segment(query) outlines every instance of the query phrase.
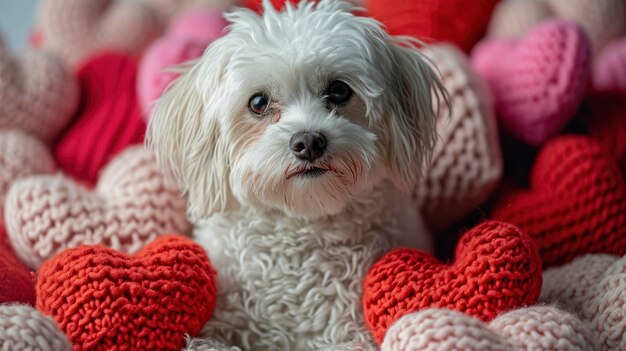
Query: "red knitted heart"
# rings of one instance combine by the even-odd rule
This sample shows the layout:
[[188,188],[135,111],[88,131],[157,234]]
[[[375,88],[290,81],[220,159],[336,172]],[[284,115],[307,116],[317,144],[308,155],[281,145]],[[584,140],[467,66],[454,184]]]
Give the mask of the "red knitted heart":
[[459,311],[486,321],[495,318],[499,313],[525,305],[530,305],[536,302],[540,294],[542,281],[540,260],[533,241],[512,224],[488,220],[464,234],[457,245],[455,261],[448,265],[440,263],[431,255],[412,249],[401,249],[390,252],[373,265],[364,282],[363,304],[366,322],[376,340],[380,343],[389,327],[398,319],[408,313],[428,308],[445,308]]
[[545,145],[536,159],[531,175],[531,190],[526,192],[518,192],[504,196],[494,207],[493,216],[498,219],[508,221],[517,225],[534,239],[538,247],[545,268],[566,263],[576,257],[588,253],[608,253],[620,255],[626,254],[626,184],[618,166],[613,158],[607,155],[595,141],[583,136],[562,136]]
[[94,351],[101,350],[111,351],[180,350],[184,344],[185,334],[196,335],[212,315],[216,300],[215,273],[203,249],[191,240],[180,236],[161,236],[134,256],[128,256],[102,246],[85,246],[66,250],[43,264],[37,276],[37,307],[40,311],[53,317],[72,342],[75,351],[88,350]]
[[35,289],[33,276],[15,256],[7,242],[4,230],[0,223],[0,304],[14,302],[26,303],[32,305],[35,303]]
[[99,171],[113,156],[122,151],[129,145],[142,143],[145,132],[145,124],[141,118],[136,91],[137,62],[127,56],[110,53],[106,53],[90,59],[78,72],[78,76],[83,94],[81,108],[76,121],[65,134],[54,149],[54,154],[60,168],[75,178],[93,183],[97,180]]
[[474,44],[482,37],[488,25],[491,14],[499,0],[423,0],[419,1],[411,0],[398,0],[391,2],[387,0],[367,0],[368,13],[385,24],[391,35],[409,35],[428,42],[433,40],[455,43],[468,53]]

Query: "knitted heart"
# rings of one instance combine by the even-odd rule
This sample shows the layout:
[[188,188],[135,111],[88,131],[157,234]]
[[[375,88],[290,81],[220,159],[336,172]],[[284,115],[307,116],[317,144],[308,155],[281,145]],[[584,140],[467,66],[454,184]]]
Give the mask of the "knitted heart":
[[620,351],[626,349],[626,321],[624,317],[626,313],[626,257],[619,258],[609,255],[596,254],[583,256],[562,267],[547,270],[544,274],[545,285],[542,290],[541,297],[543,301],[555,301],[576,311],[599,337],[600,349],[606,351]]
[[537,245],[545,268],[565,263],[580,255],[588,253],[609,253],[623,255],[626,251],[626,183],[614,159],[605,154],[596,142],[584,136],[562,136],[545,145],[539,154],[534,165],[531,176],[531,191],[509,194],[494,205],[493,217],[510,222],[518,226],[533,238]]
[[429,308],[445,308],[460,311],[483,320],[491,320],[502,312],[521,306],[535,304],[541,289],[541,263],[534,244],[531,239],[514,226],[503,222],[487,221],[477,226],[463,235],[456,248],[455,261],[450,264],[442,264],[430,255],[413,249],[398,249],[387,254],[372,266],[364,281],[363,303],[366,322],[374,338],[380,343],[389,327],[397,320],[408,313]]
[[[7,240],[4,228],[0,224],[0,304],[11,302],[17,302],[34,305],[35,301],[35,289],[33,277],[31,274],[15,256]],[[2,346],[2,340],[0,337],[0,350]],[[2,314],[0,306],[0,315]]]
[[7,197],[5,214],[7,229],[16,253],[24,263],[35,269],[45,260],[66,249],[85,244],[102,244],[126,252],[135,252],[162,233],[171,231],[185,233],[190,229],[186,217],[186,203],[174,181],[164,177],[156,163],[153,153],[141,147],[129,149],[120,155],[105,168],[95,190],[90,192],[62,175],[32,177],[16,181],[12,186]]
[[622,173],[626,175],[626,89],[625,91],[613,93],[591,94],[586,98],[586,105],[590,111],[583,119],[584,123],[592,138],[599,143],[603,150],[616,159],[622,169]]
[[52,173],[55,169],[55,164],[52,156],[45,145],[33,137],[18,130],[0,130],[0,226],[2,228],[5,198],[11,184],[16,180],[34,174],[39,174]]
[[440,105],[440,114],[437,124],[437,132],[438,138],[425,176],[414,190],[412,196],[418,205],[429,228],[436,232],[449,226],[464,216],[474,208],[482,204],[500,180],[502,173],[502,161],[493,107],[485,83],[471,71],[465,55],[453,47],[446,45],[436,45],[425,49],[424,53],[434,64],[441,74],[441,80],[451,98],[452,108],[451,112],[443,101]]
[[615,42],[608,45],[600,52],[593,65],[592,74],[592,78],[593,88],[598,91],[626,91],[626,38]]
[[623,36],[625,28],[624,5],[623,0],[605,0],[599,1],[577,0],[509,0],[500,2],[493,15],[489,28],[489,35],[495,37],[519,37],[523,35],[536,25],[552,17],[574,21],[584,29],[590,40],[593,53],[597,54],[611,41]]
[[204,250],[190,239],[172,235],[159,237],[134,256],[128,256],[103,246],[85,246],[66,250],[42,265],[37,278],[37,308],[44,313],[51,315],[70,339],[76,350],[109,351],[180,350],[184,344],[186,334],[196,335],[210,317],[215,306],[216,298],[215,272]]
[[162,28],[156,13],[152,7],[138,1],[112,0],[42,0],[39,11],[40,27],[42,34],[44,47],[53,50],[73,66],[81,63],[83,59],[101,50],[114,50],[130,54],[139,54],[159,35]]
[[539,145],[558,133],[573,115],[585,94],[590,62],[589,44],[584,34],[577,25],[570,22],[550,21],[536,27],[520,41],[506,40],[488,40],[478,45],[472,54],[472,65],[488,82],[494,94],[497,112],[502,124],[520,139],[532,145]]
[[47,142],[52,141],[70,120],[78,105],[79,95],[78,86],[74,77],[57,57],[47,52],[33,49],[29,49],[20,55],[15,57],[11,56],[6,48],[0,42],[0,129],[14,128],[21,129]]
[[105,53],[89,60],[78,72],[78,76],[83,94],[83,100],[77,118],[54,148],[54,155],[60,168],[73,177],[92,183],[97,180],[100,170],[117,154],[130,145],[143,143],[146,126],[141,117],[137,99],[136,90],[137,63],[132,59],[123,55]]
[[551,306],[536,306],[510,312],[502,315],[488,324],[455,311],[436,309],[431,309],[410,314],[401,318],[390,328],[381,347],[381,351],[504,351],[529,351],[533,350],[552,351],[598,351],[596,338],[587,325],[575,316]]
[[221,35],[226,23],[221,12],[210,10],[197,11],[187,12],[177,17],[171,25],[167,34],[152,45],[143,57],[140,64],[137,81],[137,90],[144,118],[147,121],[154,101],[164,92],[166,88],[179,74],[168,70],[167,69],[201,56],[209,44]]
[[0,349],[4,351],[72,351],[72,346],[66,336],[60,330],[52,318],[43,315],[32,307],[24,305],[0,305]]
[[367,7],[369,14],[384,23],[391,35],[409,35],[427,41],[451,42],[461,47],[467,53],[472,47],[483,35],[488,24],[492,11],[500,0],[475,0],[471,1],[459,0],[424,0],[420,1],[408,0],[399,0],[392,2],[385,0],[367,0]]

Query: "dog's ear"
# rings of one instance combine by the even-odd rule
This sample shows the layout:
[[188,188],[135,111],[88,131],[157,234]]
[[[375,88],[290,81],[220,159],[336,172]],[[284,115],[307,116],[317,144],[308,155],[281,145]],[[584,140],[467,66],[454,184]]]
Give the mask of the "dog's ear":
[[427,165],[437,137],[436,130],[436,122],[439,111],[439,106],[442,101],[449,105],[449,97],[438,76],[425,57],[416,48],[412,41],[399,39],[394,39],[391,45],[391,79],[386,94],[387,109],[385,138],[386,156],[387,166],[392,180],[399,189],[407,191],[412,190]]
[[224,71],[230,59],[231,53],[225,40],[218,39],[211,45],[200,59],[186,64],[187,68],[168,88],[155,105],[149,123],[146,143],[153,148],[160,164],[175,176],[188,198],[189,203],[188,212],[192,219],[206,218],[214,213],[226,210],[235,206],[229,182],[230,163],[228,157],[228,138],[220,122],[220,94]]

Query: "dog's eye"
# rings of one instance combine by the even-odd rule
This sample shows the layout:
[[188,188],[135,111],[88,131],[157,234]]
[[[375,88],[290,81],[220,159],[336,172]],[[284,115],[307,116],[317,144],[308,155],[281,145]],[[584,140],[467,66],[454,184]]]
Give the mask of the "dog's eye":
[[251,112],[257,115],[260,115],[264,114],[267,110],[269,103],[269,99],[266,94],[260,93],[256,93],[250,98],[249,103],[249,108]]
[[350,99],[352,95],[352,91],[350,87],[345,83],[341,81],[338,80],[331,82],[328,88],[328,102],[338,105],[346,103]]

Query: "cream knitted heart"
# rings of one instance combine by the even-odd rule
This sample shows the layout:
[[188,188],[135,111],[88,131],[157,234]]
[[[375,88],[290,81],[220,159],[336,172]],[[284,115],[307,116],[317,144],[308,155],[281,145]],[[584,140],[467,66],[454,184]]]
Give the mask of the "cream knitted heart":
[[32,307],[27,305],[0,305],[0,350],[7,351],[72,351],[72,346],[64,333],[60,330],[55,322],[52,318],[43,315]]
[[557,302],[575,310],[599,337],[600,350],[607,351],[617,351],[626,350],[626,290],[626,256],[620,258],[616,256],[601,254],[590,254],[578,258],[565,266],[550,269],[544,272],[544,283],[540,299],[547,302]]
[[11,184],[16,180],[30,175],[39,174],[52,173],[55,169],[55,165],[54,160],[49,150],[37,139],[18,130],[0,130],[0,226],[2,226],[4,205],[5,198]]
[[17,56],[12,56],[0,41],[0,129],[8,129],[13,128],[20,129],[48,142],[53,140],[69,122],[79,103],[79,91],[77,81],[59,58],[48,52],[33,49],[29,49]]
[[132,253],[140,249],[148,242],[165,233],[187,233],[190,227],[186,219],[186,203],[174,181],[163,176],[151,152],[141,147],[129,148],[118,156],[103,170],[95,190],[90,191],[62,175],[33,177],[20,180],[13,184],[7,196],[5,214],[8,233],[16,253],[30,268],[38,268],[42,262],[63,250],[85,244],[102,244],[120,251]]
[[419,182],[412,195],[419,207],[430,229],[436,231],[443,229],[457,221],[485,200],[501,179],[503,168],[493,105],[485,83],[471,71],[466,56],[457,49],[448,45],[437,45],[428,48],[424,53],[434,62],[440,72],[443,84],[450,94],[452,109],[451,112],[443,102],[440,107],[441,112],[437,122],[438,139],[433,152],[431,162],[423,179]]
[[146,4],[137,1],[115,0],[41,0],[39,15],[44,47],[54,50],[69,63],[74,66],[86,57],[103,49],[119,51],[130,54],[139,54],[146,48],[148,44],[160,34],[162,26],[154,9]]
[[437,309],[425,310],[406,315],[395,323],[387,333],[381,347],[381,351],[454,351],[458,350],[471,351],[529,351],[533,350],[552,351],[597,351],[597,341],[589,328],[575,316],[551,306],[535,306],[506,313],[487,324],[456,311]]

